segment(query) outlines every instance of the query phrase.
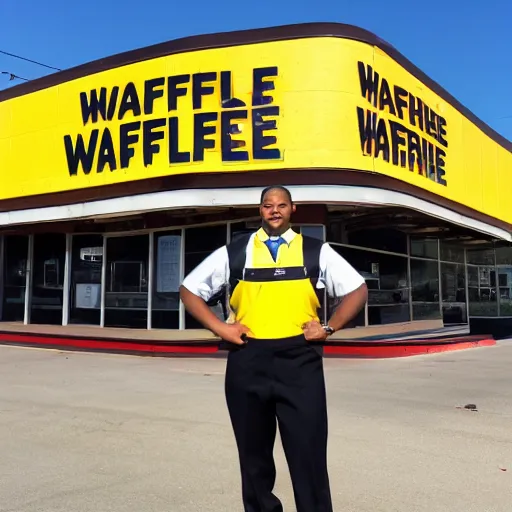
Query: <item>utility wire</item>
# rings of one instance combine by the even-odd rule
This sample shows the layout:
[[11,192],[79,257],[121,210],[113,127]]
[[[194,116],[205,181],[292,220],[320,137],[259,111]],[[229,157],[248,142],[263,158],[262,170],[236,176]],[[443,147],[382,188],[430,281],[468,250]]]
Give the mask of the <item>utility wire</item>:
[[29,81],[29,79],[24,78],[17,75],[13,73],[5,71],[1,71],[0,74],[10,75],[9,76],[9,81],[12,81],[18,79],[18,80]]
[[62,71],[62,69],[44,64],[40,62],[33,60],[20,56],[1,50],[0,49],[0,53],[5,55],[32,63],[46,68],[51,69],[58,71]]

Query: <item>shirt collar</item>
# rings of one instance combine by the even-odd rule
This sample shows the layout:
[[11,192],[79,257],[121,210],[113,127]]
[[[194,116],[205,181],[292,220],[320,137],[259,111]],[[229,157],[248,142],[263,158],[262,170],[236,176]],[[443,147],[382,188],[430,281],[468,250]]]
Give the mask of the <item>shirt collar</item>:
[[[281,239],[282,237],[288,245],[290,244],[297,234],[292,228],[289,228],[286,232],[281,235]],[[264,228],[260,228],[257,232],[256,234],[260,241],[264,243],[265,242],[270,238],[267,234],[263,229]]]

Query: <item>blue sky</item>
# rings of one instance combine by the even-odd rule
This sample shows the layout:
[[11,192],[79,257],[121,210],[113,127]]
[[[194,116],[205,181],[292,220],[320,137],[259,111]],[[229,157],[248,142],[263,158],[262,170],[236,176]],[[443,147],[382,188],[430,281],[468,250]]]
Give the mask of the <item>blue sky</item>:
[[[260,0],[255,2],[216,0],[193,0],[186,2],[155,0],[88,0],[84,2],[72,2],[68,0],[0,0],[0,49],[62,68],[70,67],[116,53],[190,35],[313,21],[328,21],[354,24],[372,31],[391,44],[456,97],[479,117],[507,138],[512,140],[512,41],[511,36],[512,0],[431,0],[427,2],[395,0]],[[0,71],[7,71],[31,79],[47,74],[50,70],[17,60],[0,54]],[[6,76],[0,75],[0,89],[13,85]]]

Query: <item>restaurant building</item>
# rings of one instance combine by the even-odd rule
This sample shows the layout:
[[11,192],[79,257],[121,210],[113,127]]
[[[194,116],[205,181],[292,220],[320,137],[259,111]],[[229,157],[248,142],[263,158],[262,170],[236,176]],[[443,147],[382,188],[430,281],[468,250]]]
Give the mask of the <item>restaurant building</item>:
[[[262,187],[276,183],[289,187],[299,208],[292,222],[299,231],[331,243],[365,278],[370,291],[368,305],[341,336],[357,339],[381,336],[421,337],[484,333],[502,335],[512,331],[512,206],[512,143],[495,132],[386,42],[362,29],[347,25],[314,23],[185,38],[109,57],[0,91],[0,331],[7,340],[12,333],[43,333],[53,336],[133,337],[165,340],[208,339],[179,302],[178,288],[183,277],[206,256],[238,235],[258,227],[258,202]],[[222,296],[210,304],[220,316],[225,313]]]

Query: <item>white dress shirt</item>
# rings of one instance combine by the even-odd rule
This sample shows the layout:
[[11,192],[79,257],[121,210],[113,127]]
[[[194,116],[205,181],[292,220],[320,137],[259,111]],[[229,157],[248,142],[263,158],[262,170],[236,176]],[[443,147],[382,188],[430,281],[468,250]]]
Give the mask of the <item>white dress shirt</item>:
[[[363,277],[340,255],[330,247],[329,243],[324,243],[321,248],[319,259],[320,273],[316,288],[325,288],[330,297],[340,298],[359,288],[365,281]],[[230,271],[227,247],[224,246],[216,250],[198,265],[192,272],[187,275],[183,282],[183,286],[192,293],[207,301],[229,283]],[[252,249],[257,233],[253,233],[248,242],[246,254],[246,267],[250,269],[252,260]],[[290,229],[282,236],[288,244],[297,234]]]

